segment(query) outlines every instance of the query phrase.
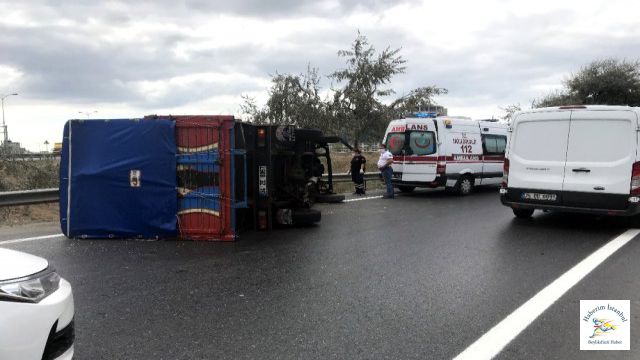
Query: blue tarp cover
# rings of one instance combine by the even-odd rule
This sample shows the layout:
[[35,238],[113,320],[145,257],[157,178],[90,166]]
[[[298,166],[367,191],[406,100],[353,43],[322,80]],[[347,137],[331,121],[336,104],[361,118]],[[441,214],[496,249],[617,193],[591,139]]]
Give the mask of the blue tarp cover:
[[120,119],[116,120],[70,120],[65,124],[60,170],[60,215],[62,232],[69,237],[107,238],[138,237],[148,238],[159,237],[172,237],[176,235],[176,216],[177,208],[175,122],[167,120],[141,120]]

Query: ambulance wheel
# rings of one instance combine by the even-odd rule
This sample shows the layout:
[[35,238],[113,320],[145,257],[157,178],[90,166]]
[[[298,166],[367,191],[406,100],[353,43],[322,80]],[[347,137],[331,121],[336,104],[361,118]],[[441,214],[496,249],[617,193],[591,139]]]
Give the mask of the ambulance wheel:
[[455,191],[458,195],[465,196],[471,194],[473,190],[474,184],[474,178],[468,175],[463,175],[465,176],[460,177],[457,182],[455,186]]
[[406,193],[412,192],[414,191],[416,187],[414,186],[398,186],[398,188],[401,192]]
[[311,225],[316,223],[321,220],[321,212],[317,210],[313,209],[295,209],[292,213],[292,221],[293,225]]
[[512,210],[515,216],[522,219],[529,218],[533,215],[534,211],[534,209],[514,208],[512,208]]

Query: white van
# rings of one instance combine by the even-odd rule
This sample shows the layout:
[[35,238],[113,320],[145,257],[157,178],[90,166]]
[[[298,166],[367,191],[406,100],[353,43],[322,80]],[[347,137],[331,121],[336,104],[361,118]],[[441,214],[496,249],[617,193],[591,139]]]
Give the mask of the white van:
[[610,215],[633,215],[639,211],[640,191],[640,168],[638,148],[638,137],[640,108],[621,106],[561,106],[563,107],[537,109],[516,114],[510,129],[511,135],[504,167],[505,174],[500,192],[502,204],[512,208],[516,217],[530,217],[536,209],[595,213]]
[[391,121],[386,131],[383,141],[394,157],[393,167],[393,185],[403,192],[411,192],[417,187],[436,187],[445,186],[449,190],[464,195],[471,193],[475,185],[500,184],[503,173],[503,165],[505,149],[507,142],[507,126],[494,120],[474,120],[464,117],[440,116],[430,113],[421,113],[414,116]]

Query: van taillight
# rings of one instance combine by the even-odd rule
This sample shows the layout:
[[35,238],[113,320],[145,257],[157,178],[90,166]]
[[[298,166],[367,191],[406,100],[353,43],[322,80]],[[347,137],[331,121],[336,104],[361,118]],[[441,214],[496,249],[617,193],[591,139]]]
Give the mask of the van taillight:
[[508,157],[504,159],[503,170],[503,175],[501,184],[501,188],[506,189],[508,186],[508,180],[509,166],[510,166]]
[[630,194],[633,195],[640,195],[640,162],[635,162],[632,167],[632,173],[630,190]]

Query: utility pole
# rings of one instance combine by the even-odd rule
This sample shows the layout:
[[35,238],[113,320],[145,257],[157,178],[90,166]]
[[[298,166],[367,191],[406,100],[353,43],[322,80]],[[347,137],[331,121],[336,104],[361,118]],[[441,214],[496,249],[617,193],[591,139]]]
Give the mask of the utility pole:
[[11,93],[13,94],[0,95],[1,104],[2,110],[2,124],[4,136],[3,146],[7,146],[8,140],[8,129],[5,121],[4,106],[4,99],[10,96],[16,96],[19,94],[15,93]]

